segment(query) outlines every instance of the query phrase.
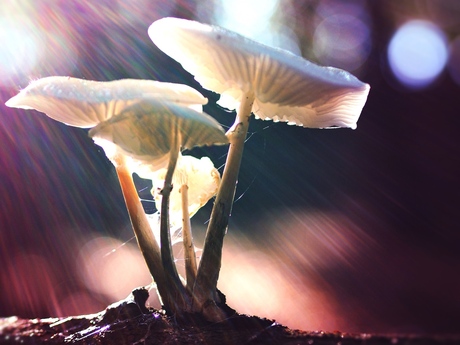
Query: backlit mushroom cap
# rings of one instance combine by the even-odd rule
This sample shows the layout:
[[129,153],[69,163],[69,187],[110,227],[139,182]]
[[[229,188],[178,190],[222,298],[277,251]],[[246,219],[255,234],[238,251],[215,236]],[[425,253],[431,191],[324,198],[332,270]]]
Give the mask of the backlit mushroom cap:
[[7,106],[26,109],[35,109],[46,114],[53,119],[72,126],[86,128],[93,127],[117,114],[123,109],[144,97],[158,97],[163,100],[189,106],[197,110],[201,110],[202,105],[207,103],[207,99],[194,89],[185,85],[161,82],[149,80],[125,79],[105,82],[85,80],[81,79],[61,76],[54,76],[40,79],[32,82],[17,95],[13,97],[5,103]]
[[[183,184],[188,186],[188,206],[190,218],[216,194],[220,181],[220,174],[208,157],[204,157],[200,159],[190,156],[180,156],[174,173],[172,182],[174,187],[171,192],[169,209],[171,226],[174,228],[182,226],[182,202],[180,188]],[[166,173],[166,169],[162,169],[155,172],[143,170],[144,171],[135,170],[141,177],[152,180],[153,184],[152,193],[155,199],[157,209],[159,209],[161,202],[161,194],[158,192],[164,187],[164,180]]]
[[153,23],[148,30],[149,36],[158,47],[181,64],[188,71],[194,75],[196,80],[205,88],[221,94],[220,105],[230,109],[236,109],[243,94],[249,91],[254,92],[255,98],[253,112],[258,118],[317,128],[338,127],[356,128],[356,123],[367,98],[369,86],[347,72],[336,68],[319,66],[287,51],[266,46],[227,30],[193,21],[174,18],[163,18]]
[[115,144],[120,152],[142,163],[152,164],[157,169],[164,168],[168,164],[170,152],[173,146],[173,142],[177,139],[182,149],[189,149],[195,146],[226,144],[228,140],[220,124],[214,119],[208,115],[174,103],[160,101],[156,99],[149,99],[145,98],[124,109],[117,115],[91,129],[89,134],[98,144],[98,140],[104,140]]

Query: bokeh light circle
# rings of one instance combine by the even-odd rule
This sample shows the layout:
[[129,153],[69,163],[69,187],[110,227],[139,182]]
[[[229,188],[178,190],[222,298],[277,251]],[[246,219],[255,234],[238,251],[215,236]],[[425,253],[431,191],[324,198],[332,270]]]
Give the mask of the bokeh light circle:
[[109,298],[114,301],[124,298],[129,294],[134,286],[146,286],[151,283],[151,279],[140,252],[136,246],[127,243],[123,243],[113,238],[107,237],[95,237],[87,242],[81,249],[79,255],[79,260],[82,264],[79,272],[81,279],[89,290]]
[[221,0],[216,2],[216,6],[214,14],[217,24],[231,30],[251,38],[253,39],[257,39],[258,34],[266,31],[269,25],[269,22],[276,9],[278,4],[278,0]]
[[335,14],[325,18],[316,28],[313,40],[313,50],[315,55],[323,65],[328,65],[352,71],[360,67],[367,59],[369,55],[371,45],[368,25],[354,15],[346,14]]
[[[14,16],[10,18],[0,18],[0,41],[2,45],[2,49],[0,52],[0,83],[7,85],[16,83],[18,76],[25,75],[34,68],[40,56],[41,50],[40,48],[43,44],[39,31],[30,21],[26,16]],[[22,24],[27,22],[27,25]]]
[[430,22],[421,20],[412,20],[400,27],[393,36],[388,47],[388,60],[391,70],[400,83],[410,88],[416,89],[426,87],[435,80],[445,67],[448,57],[448,52],[446,39],[444,34],[437,26]]

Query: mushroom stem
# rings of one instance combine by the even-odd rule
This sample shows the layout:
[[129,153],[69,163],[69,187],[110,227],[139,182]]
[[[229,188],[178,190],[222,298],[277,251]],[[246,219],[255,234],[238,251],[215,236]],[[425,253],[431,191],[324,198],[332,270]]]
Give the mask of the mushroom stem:
[[209,302],[219,302],[217,295],[217,282],[221,265],[223,241],[227,228],[235,193],[237,180],[239,171],[252,108],[254,101],[254,93],[251,91],[244,94],[241,101],[234,124],[226,133],[230,143],[228,154],[221,182],[211,214],[210,221],[207,229],[205,241],[194,289],[195,307],[201,311],[205,305],[209,305]]
[[169,290],[168,292],[170,297],[174,303],[173,310],[169,310],[170,312],[179,314],[186,309],[188,305],[187,300],[186,291],[178,275],[174,260],[171,243],[169,212],[169,200],[172,187],[172,179],[173,175],[179,155],[180,145],[179,134],[176,127],[176,134],[174,132],[172,146],[170,152],[170,156],[163,188],[160,192],[162,196],[160,215],[160,231],[161,253],[161,258],[165,272],[166,281],[168,284]]
[[188,198],[188,184],[183,184],[180,189],[182,204],[182,231],[184,252],[187,289],[192,290],[196,279],[197,269],[196,256],[192,237],[190,217],[188,207],[189,209]]
[[154,236],[147,218],[139,198],[130,172],[125,163],[125,157],[121,154],[116,154],[113,159],[116,170],[125,202],[138,245],[143,255],[145,261],[156,284],[160,299],[165,306],[171,305],[172,301],[169,295],[169,291],[162,264],[160,248]]

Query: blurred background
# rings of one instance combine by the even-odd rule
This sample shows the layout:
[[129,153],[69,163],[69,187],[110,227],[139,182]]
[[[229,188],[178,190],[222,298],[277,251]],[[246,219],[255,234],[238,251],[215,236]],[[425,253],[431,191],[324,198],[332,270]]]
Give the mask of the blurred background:
[[[229,127],[234,116],[215,104],[219,96],[202,89],[186,71],[156,48],[147,36],[147,26],[160,17],[175,16],[220,25],[272,46],[284,48],[320,64],[344,68],[372,86],[356,130],[314,130],[254,120],[251,125],[224,253],[224,262],[218,287],[227,295],[229,305],[241,312],[272,318],[288,326],[308,330],[371,332],[460,333],[460,239],[459,208],[460,144],[458,130],[460,123],[460,2],[456,0],[369,1],[307,0],[115,0],[85,1],[37,0],[2,0],[0,16],[0,316],[16,315],[29,318],[93,313],[128,295],[133,288],[150,283],[149,275],[135,243],[114,169],[84,130],[66,127],[37,112],[5,108],[3,103],[34,79],[52,75],[63,75],[96,80],[139,78],[184,83],[196,88],[211,100],[204,110]],[[196,246],[201,246],[211,207],[210,203],[193,218]],[[226,158],[224,148],[194,149],[195,156],[208,155],[221,170]],[[147,211],[153,212],[148,181],[135,179]],[[159,306],[154,297],[150,305]]]

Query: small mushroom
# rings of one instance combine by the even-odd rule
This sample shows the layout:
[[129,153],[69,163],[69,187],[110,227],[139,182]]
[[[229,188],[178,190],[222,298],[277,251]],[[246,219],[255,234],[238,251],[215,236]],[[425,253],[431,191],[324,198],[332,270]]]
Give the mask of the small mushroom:
[[281,121],[306,127],[321,128],[330,128],[343,127],[356,128],[356,124],[369,92],[369,85],[362,82],[348,72],[330,67],[321,67],[287,51],[266,46],[224,29],[188,20],[173,18],[163,18],[153,23],[148,30],[149,36],[158,47],[181,64],[205,88],[221,94],[219,104],[230,109],[237,109],[236,121],[227,133],[230,145],[225,168],[208,227],[194,291],[198,310],[215,304],[208,302],[217,302],[216,286],[221,263],[223,239],[227,228],[235,191],[236,183],[251,112],[258,118],[266,120]]
[[[173,177],[173,185],[180,186],[185,184],[189,186],[189,200],[188,213],[190,218],[216,194],[220,181],[220,175],[213,163],[208,157],[203,157],[199,159],[192,156],[180,154]],[[157,206],[161,204],[161,193],[159,193],[163,186],[166,169],[154,170],[151,166],[141,165],[140,167],[134,168],[135,172],[142,178],[149,179],[153,181],[152,195],[154,196]],[[180,226],[182,214],[181,198],[181,194],[178,189],[173,189],[170,198],[170,220],[172,228]]]
[[[54,76],[35,80],[18,94],[6,102],[6,106],[27,109],[35,109],[58,121],[72,126],[86,128],[92,127],[115,116],[127,107],[146,97],[157,97],[202,111],[202,104],[207,104],[207,99],[195,90],[185,85],[168,83],[146,80],[126,79],[106,82],[93,81],[61,76]],[[168,284],[166,283],[159,244],[154,237],[134,185],[130,168],[131,157],[124,155],[112,145],[105,143],[104,150],[115,166],[137,241],[152,276],[156,283],[160,297],[165,305],[173,305],[173,301],[168,299]],[[167,163],[167,154],[163,159]]]
[[102,139],[114,143],[121,152],[145,163],[154,162],[165,157],[169,158],[164,180],[164,185],[161,191],[162,198],[160,212],[160,230],[161,256],[169,288],[170,300],[174,301],[173,312],[187,310],[191,304],[177,273],[171,247],[169,216],[169,199],[172,188],[172,178],[181,149],[189,149],[195,146],[226,144],[228,140],[218,122],[206,114],[197,112],[189,108],[172,103],[159,101],[155,99],[143,99],[124,109],[116,116],[98,125],[89,131],[89,135],[96,140]]
[[[187,287],[189,290],[193,287],[197,272],[196,258],[191,230],[190,218],[216,194],[220,181],[220,174],[208,157],[203,157],[200,159],[190,156],[185,156],[179,155],[179,157],[172,181],[175,188],[171,191],[169,211],[171,227],[175,229],[182,226],[182,240],[184,249],[185,265]],[[158,209],[160,207],[162,199],[161,190],[163,186],[166,173],[166,168],[153,172],[149,168],[135,171],[140,177],[153,180],[153,185],[152,192]]]

